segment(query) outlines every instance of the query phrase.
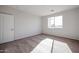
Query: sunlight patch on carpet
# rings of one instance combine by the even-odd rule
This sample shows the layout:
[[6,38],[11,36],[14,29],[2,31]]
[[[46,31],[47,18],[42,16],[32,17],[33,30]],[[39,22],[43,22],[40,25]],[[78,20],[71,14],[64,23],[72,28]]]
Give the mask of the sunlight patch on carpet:
[[53,53],[72,53],[72,52],[68,45],[64,42],[54,40],[54,42]]
[[45,39],[38,44],[31,52],[32,53],[51,53],[51,50],[53,39],[47,38]]

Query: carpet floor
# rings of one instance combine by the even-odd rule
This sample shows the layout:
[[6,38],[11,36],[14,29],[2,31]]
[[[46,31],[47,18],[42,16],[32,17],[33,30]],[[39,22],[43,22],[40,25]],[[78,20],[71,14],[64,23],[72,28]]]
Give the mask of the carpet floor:
[[34,36],[21,39],[9,42],[1,44],[0,45],[0,53],[79,53],[79,41],[77,40],[70,39],[56,36],[50,35],[41,34],[39,35]]

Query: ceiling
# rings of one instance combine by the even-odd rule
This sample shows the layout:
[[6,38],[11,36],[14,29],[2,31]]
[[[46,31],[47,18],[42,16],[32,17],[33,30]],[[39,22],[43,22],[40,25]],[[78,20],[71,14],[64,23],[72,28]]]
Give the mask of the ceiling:
[[[23,11],[33,14],[39,16],[44,16],[52,14],[57,12],[61,12],[62,11],[71,9],[79,7],[78,5],[12,5],[10,6],[9,4],[9,7],[15,8],[20,10]],[[51,10],[55,10],[53,12],[49,11]]]

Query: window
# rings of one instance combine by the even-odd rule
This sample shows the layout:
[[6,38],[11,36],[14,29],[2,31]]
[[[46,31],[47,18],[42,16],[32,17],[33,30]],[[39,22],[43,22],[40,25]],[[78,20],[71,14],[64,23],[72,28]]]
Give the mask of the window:
[[63,28],[63,21],[62,16],[54,16],[56,17],[52,17],[48,18],[48,28]]

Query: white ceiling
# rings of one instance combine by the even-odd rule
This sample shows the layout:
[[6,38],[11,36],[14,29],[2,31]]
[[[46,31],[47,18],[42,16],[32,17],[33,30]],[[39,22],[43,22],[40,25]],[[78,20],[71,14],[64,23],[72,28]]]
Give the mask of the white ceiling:
[[[59,12],[66,10],[75,8],[79,7],[78,5],[13,5],[15,6],[11,5],[11,6],[9,4],[9,7],[11,7],[18,9],[22,11],[28,12],[35,15],[40,16],[44,16],[49,15],[54,13]],[[54,12],[49,11],[52,10],[53,8]]]

